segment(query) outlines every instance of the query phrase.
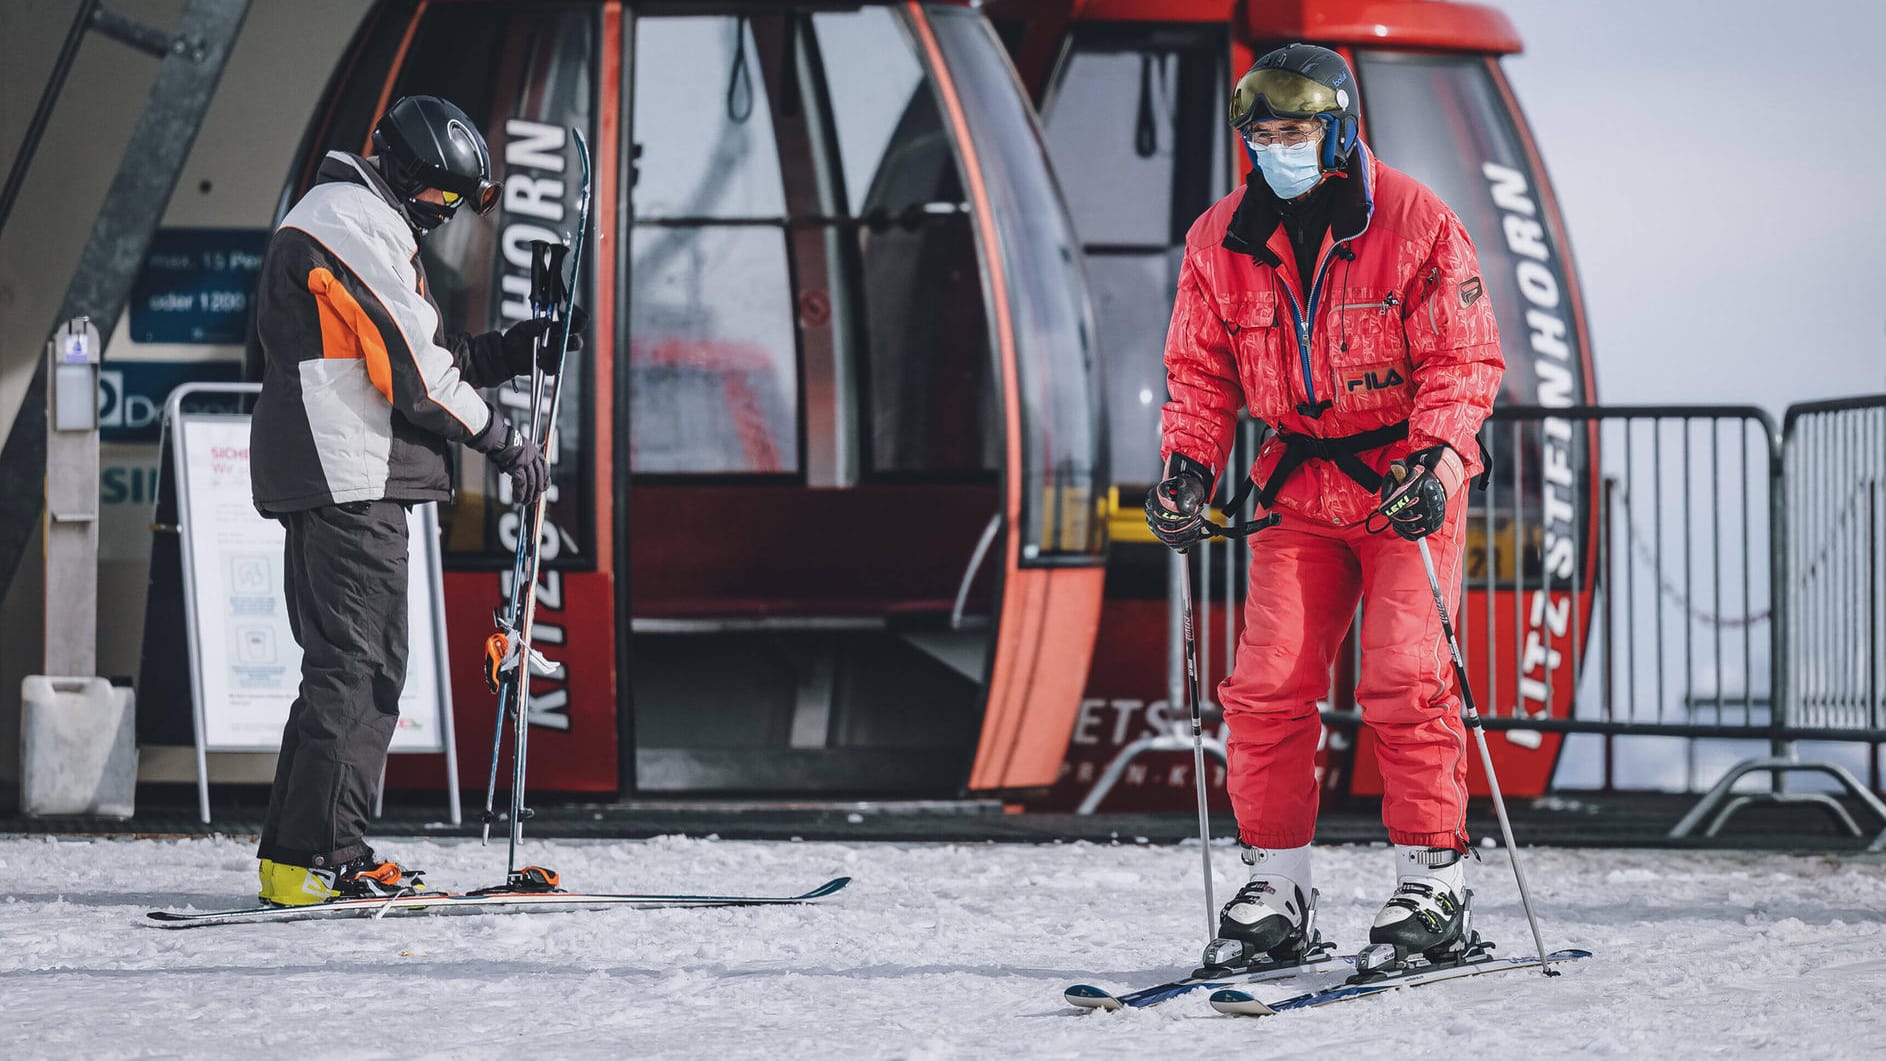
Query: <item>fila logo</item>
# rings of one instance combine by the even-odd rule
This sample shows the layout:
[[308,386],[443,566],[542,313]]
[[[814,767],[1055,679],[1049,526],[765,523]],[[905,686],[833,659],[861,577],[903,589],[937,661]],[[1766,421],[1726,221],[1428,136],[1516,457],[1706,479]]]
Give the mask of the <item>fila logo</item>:
[[1476,275],[1460,283],[1458,290],[1460,300],[1463,307],[1470,307],[1483,295],[1484,288],[1481,278]]
[[1403,386],[1406,381],[1399,371],[1391,367],[1386,369],[1371,369],[1346,376],[1343,381],[1346,392],[1353,393],[1360,389],[1371,392]]

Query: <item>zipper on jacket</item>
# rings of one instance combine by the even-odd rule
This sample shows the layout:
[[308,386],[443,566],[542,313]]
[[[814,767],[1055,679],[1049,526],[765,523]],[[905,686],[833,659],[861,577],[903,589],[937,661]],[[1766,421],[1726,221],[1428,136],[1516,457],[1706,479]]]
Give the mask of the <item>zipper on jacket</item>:
[[[1286,283],[1281,285],[1289,299],[1297,333],[1300,361],[1307,402],[1313,406],[1319,403],[1314,389],[1311,362],[1311,329],[1322,279],[1326,276],[1331,255],[1326,254],[1320,258],[1313,272],[1313,279],[1307,299],[1307,312],[1300,306]],[[1369,230],[1373,208],[1365,216],[1361,229],[1351,235],[1331,241],[1331,250],[1357,239]],[[1363,165],[1365,173],[1369,162],[1365,149]],[[1367,187],[1367,178],[1365,174],[1365,195],[1371,195],[1372,189]]]
[[[1319,261],[1315,270],[1307,302],[1307,311],[1300,311],[1291,294],[1292,310],[1297,319],[1300,359],[1307,400],[1313,406],[1319,403],[1314,389],[1311,361],[1311,331],[1322,281],[1327,275],[1331,255],[1325,255]],[[1344,244],[1346,240],[1332,242],[1332,250]],[[1285,285],[1286,295],[1290,293]]]
[[1309,320],[1286,283],[1282,287],[1288,299],[1297,337],[1303,383],[1307,402],[1313,405],[1317,402],[1314,387],[1309,354],[1310,342],[1310,327]]

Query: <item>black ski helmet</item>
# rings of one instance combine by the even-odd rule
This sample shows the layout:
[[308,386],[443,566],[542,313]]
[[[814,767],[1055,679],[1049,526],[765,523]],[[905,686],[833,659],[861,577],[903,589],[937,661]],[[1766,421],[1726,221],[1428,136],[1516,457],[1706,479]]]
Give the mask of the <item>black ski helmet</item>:
[[[429,231],[452,217],[460,203],[469,201],[478,214],[488,213],[497,202],[501,184],[491,181],[490,155],[483,136],[469,117],[455,105],[436,96],[419,95],[399,98],[377,124],[371,137],[382,174],[403,202],[415,225]],[[436,188],[455,197],[450,205],[427,203],[416,198],[427,188]]]
[[1359,97],[1352,71],[1339,53],[1324,47],[1295,42],[1264,54],[1236,84],[1230,101],[1229,118],[1231,126],[1241,134],[1251,122],[1274,119],[1319,119],[1326,128],[1320,164],[1325,171],[1345,167],[1359,137]]

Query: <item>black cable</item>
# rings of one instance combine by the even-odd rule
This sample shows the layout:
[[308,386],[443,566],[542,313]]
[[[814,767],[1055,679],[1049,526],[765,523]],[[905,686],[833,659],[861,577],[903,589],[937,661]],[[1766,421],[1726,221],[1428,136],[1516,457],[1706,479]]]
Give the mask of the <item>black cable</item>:
[[1156,119],[1152,102],[1152,68],[1154,56],[1150,53],[1142,53],[1138,102],[1136,110],[1135,139],[1135,152],[1139,158],[1152,158],[1157,151]]
[[[754,95],[751,72],[748,66],[745,46],[747,19],[744,15],[736,18],[735,31],[736,43],[726,96],[727,116],[735,124],[744,124],[751,116],[754,104]],[[744,102],[737,101],[743,93]]]

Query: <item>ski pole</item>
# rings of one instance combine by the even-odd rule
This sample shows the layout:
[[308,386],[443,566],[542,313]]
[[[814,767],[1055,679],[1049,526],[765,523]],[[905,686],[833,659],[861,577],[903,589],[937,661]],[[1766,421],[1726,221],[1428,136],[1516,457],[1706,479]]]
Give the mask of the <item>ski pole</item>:
[[[518,594],[524,583],[527,551],[532,547],[521,531],[514,549],[511,587],[506,606],[495,615],[499,631],[486,640],[486,683],[498,698],[482,830],[481,843],[488,845],[491,824],[494,820],[495,789],[510,698],[516,687],[503,679],[503,664],[511,658],[512,638],[516,636],[522,612]],[[557,294],[563,249],[540,240],[532,242],[530,306],[534,317],[551,319],[560,300]],[[540,356],[533,356],[531,369],[529,428],[533,440],[541,439],[540,412],[543,378]],[[540,335],[535,345],[541,348],[548,338]]]
[[1181,552],[1183,571],[1180,581],[1180,606],[1191,717],[1196,797],[1203,872],[1208,943],[1217,937],[1217,918],[1211,857],[1205,767],[1202,737],[1202,709],[1191,589],[1192,563],[1190,554]]
[[[1192,566],[1189,550],[1182,550],[1180,554],[1183,570],[1180,586],[1181,623],[1184,644],[1195,768],[1195,787],[1205,893],[1208,943],[1217,937],[1217,912],[1214,890],[1214,876],[1211,864],[1207,785],[1202,737],[1202,697],[1191,588]],[[1245,538],[1277,523],[1280,517],[1274,513],[1261,519],[1226,527],[1206,521],[1204,527],[1205,537]],[[1235,513],[1243,495],[1242,491],[1229,510]]]
[[[529,523],[529,554],[519,630],[520,654],[516,678],[517,696],[516,703],[510,848],[507,864],[507,885],[518,884],[517,853],[522,841],[522,822],[528,811],[524,808],[530,697],[530,670],[536,599],[535,589],[541,567],[541,538],[549,494],[548,488],[536,498]],[[575,285],[580,281],[583,252],[587,242],[591,199],[591,164],[588,146],[580,131],[572,128],[583,188],[577,226],[570,241],[569,283],[564,283],[563,250],[553,247],[549,261],[554,300],[560,304],[560,327],[554,340],[558,366],[551,379],[547,416],[535,443],[541,445],[547,463],[551,459],[564,379],[563,364],[571,331]]]
[[1530,901],[1529,892],[1480,718],[1470,688],[1462,654],[1441,589],[1427,539],[1423,537],[1416,539],[1434,602],[1449,646],[1454,671],[1461,693],[1466,723],[1475,737],[1502,835],[1507,848],[1523,905],[1536,944],[1540,968],[1546,976],[1560,975],[1548,965],[1541,932]]
[[[520,527],[520,555],[525,556],[520,593],[515,599],[521,604],[516,632],[519,645],[519,660],[512,684],[516,691],[514,725],[510,844],[507,859],[507,882],[511,882],[517,873],[517,850],[522,840],[522,821],[528,812],[523,805],[527,764],[531,658],[537,582],[540,575],[542,530],[549,496],[547,489],[534,500],[524,526]],[[557,370],[550,374],[534,364],[532,413],[533,445],[540,446],[547,464],[550,459],[564,376],[559,350]],[[562,339],[566,344],[569,331],[567,297],[562,296],[561,266],[564,248],[552,248],[551,261],[555,271],[552,289],[564,300]],[[546,419],[541,419],[541,381],[549,378],[550,392]],[[548,334],[539,341],[548,343],[553,338]]]

